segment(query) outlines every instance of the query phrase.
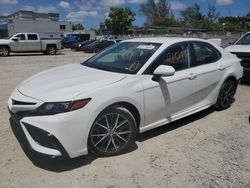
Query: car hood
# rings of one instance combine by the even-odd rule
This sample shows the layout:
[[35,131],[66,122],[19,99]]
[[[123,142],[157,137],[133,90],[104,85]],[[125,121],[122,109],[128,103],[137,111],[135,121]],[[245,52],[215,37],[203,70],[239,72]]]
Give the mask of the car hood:
[[[17,88],[21,93],[27,96],[47,102],[68,101],[72,100],[73,98],[82,93],[90,93],[100,88],[111,84],[119,81],[126,77],[126,75],[105,71],[100,70],[87,67],[80,64],[71,64],[58,67],[44,71],[33,76],[22,82]],[[90,95],[85,97],[91,97]]]
[[6,39],[0,39],[0,44],[5,44],[10,42],[10,40]]
[[250,45],[232,45],[227,47],[224,49],[230,52],[243,52],[250,53]]

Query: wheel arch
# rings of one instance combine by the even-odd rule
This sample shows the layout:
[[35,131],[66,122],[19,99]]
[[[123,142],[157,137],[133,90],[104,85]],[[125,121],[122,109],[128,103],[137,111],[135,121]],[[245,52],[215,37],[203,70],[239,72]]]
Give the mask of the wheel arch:
[[125,108],[132,114],[135,119],[137,128],[137,133],[139,133],[140,125],[142,121],[142,115],[139,110],[136,106],[137,105],[132,104],[131,102],[125,101],[117,101],[115,102],[114,102],[110,104],[109,104],[101,110],[99,112],[95,118],[94,118],[95,120],[97,116],[104,111],[109,108],[115,106],[120,106]]
[[7,47],[11,52],[11,49],[9,45],[7,44],[1,44],[0,47]]
[[55,47],[56,48],[57,48],[56,44],[47,44],[46,47],[46,49],[51,46]]
[[234,75],[232,74],[227,77],[226,78],[224,81],[224,82],[229,79],[233,80],[233,81],[235,85],[237,90],[238,82],[237,77]]

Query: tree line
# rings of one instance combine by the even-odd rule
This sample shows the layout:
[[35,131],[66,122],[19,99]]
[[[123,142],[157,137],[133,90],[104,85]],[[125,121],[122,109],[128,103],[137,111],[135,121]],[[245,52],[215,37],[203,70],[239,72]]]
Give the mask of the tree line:
[[[140,5],[139,15],[140,14],[146,17],[146,21],[144,24],[144,28],[155,27],[168,27],[187,28],[191,29],[193,28],[206,30],[211,31],[220,31],[239,32],[243,32],[249,30],[250,18],[250,12],[244,16],[239,16],[235,17],[231,16],[220,16],[220,14],[216,7],[212,5],[208,5],[206,13],[202,13],[200,5],[196,3],[193,5],[181,11],[180,12],[180,17],[177,18],[172,10],[169,2],[165,0],[148,0],[147,2]],[[100,23],[99,32],[106,31],[110,32],[113,34],[126,34],[129,30],[137,28],[131,23],[136,19],[136,14],[129,8],[114,7],[110,8],[109,15],[104,21]]]

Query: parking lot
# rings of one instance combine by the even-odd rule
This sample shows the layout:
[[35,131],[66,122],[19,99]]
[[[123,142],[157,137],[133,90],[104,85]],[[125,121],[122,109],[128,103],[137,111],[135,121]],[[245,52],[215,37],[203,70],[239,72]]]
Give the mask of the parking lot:
[[229,109],[222,111],[215,111],[213,107],[178,121],[155,129],[139,135],[135,146],[127,153],[119,156],[104,158],[97,158],[91,155],[79,157],[68,161],[56,161],[37,158],[29,155],[27,156],[18,143],[9,125],[9,116],[7,106],[7,101],[12,90],[22,81],[32,75],[46,69],[65,64],[82,62],[92,55],[81,52],[73,52],[70,50],[64,50],[55,56],[50,56],[39,54],[13,54],[9,57],[0,57],[0,178],[0,187],[108,187],[182,187],[250,187],[250,127],[249,123],[250,103],[250,85],[244,84],[239,85],[233,105]]

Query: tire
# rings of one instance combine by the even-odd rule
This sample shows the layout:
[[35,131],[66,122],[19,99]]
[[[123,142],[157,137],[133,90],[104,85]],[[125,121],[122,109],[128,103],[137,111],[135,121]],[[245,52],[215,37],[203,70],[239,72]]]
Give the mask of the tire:
[[118,155],[125,152],[135,141],[136,133],[136,122],[133,116],[126,108],[119,106],[110,107],[99,114],[92,126],[89,134],[88,143],[88,147],[91,152],[97,156],[104,157]]
[[10,51],[9,47],[5,46],[0,46],[0,56],[4,57],[9,56],[10,52]]
[[94,51],[94,53],[98,53],[100,50],[97,48],[95,48]]
[[216,104],[213,106],[218,110],[223,110],[229,108],[234,101],[234,96],[236,92],[237,87],[235,83],[232,79],[228,79],[223,83],[218,96]]
[[54,46],[48,46],[46,52],[48,55],[56,55],[56,47]]

